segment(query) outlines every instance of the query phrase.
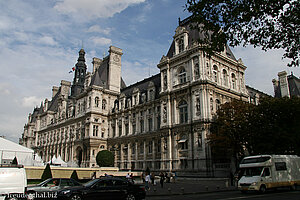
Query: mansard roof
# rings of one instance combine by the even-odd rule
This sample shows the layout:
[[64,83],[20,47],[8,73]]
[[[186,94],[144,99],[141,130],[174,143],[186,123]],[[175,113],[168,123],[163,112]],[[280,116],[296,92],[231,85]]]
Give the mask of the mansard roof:
[[160,90],[161,84],[161,77],[160,73],[155,75],[154,75],[139,82],[135,83],[134,84],[122,89],[121,92],[121,94],[123,94],[127,97],[128,97],[132,96],[134,89],[138,89],[141,93],[145,92],[149,88],[149,84],[153,83],[156,90],[156,96],[157,98]]
[[[108,56],[104,58],[102,63],[101,64],[97,69],[95,73],[93,74],[90,85],[91,86],[93,85],[100,86],[107,89],[108,87],[108,82],[109,64],[109,56]],[[120,88],[125,88],[126,86],[126,85],[124,81],[121,76],[121,79]]]
[[[199,30],[195,29],[194,29],[190,27],[191,23],[190,17],[187,18],[181,21],[179,20],[179,26],[176,30],[180,27],[181,27],[187,31],[188,33],[188,46],[191,46],[192,44],[200,39],[202,39],[205,37],[203,33],[199,32]],[[174,39],[168,51],[167,56],[168,58],[172,58],[175,53],[175,44]],[[236,60],[235,56],[233,54],[228,45],[226,45],[226,56],[231,59]]]
[[58,107],[58,98],[61,92],[61,86],[58,91],[52,99],[51,101],[48,101],[48,110],[53,111],[57,111]]

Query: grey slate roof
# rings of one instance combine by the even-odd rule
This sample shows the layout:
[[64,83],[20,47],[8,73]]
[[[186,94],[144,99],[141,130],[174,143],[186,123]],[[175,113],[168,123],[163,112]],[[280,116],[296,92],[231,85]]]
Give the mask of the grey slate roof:
[[[108,87],[108,82],[109,64],[109,58],[108,56],[104,58],[103,61],[95,73],[92,77],[90,85],[91,86],[93,85],[100,86],[107,89]],[[124,81],[121,76],[120,89],[121,87],[121,89],[126,87],[126,85]]]
[[[189,32],[188,37],[188,46],[192,45],[192,43],[201,39],[205,37],[203,33],[200,33],[197,29],[193,29],[189,26],[191,25],[190,18],[187,18],[179,22],[179,25],[183,27]],[[173,57],[173,56],[175,53],[175,46],[174,39],[168,51],[167,56],[169,58]],[[236,60],[235,56],[233,54],[228,45],[226,45],[226,52],[227,57],[232,58],[230,59]]]
[[152,83],[153,81],[156,90],[156,94],[155,96],[157,99],[160,90],[161,84],[161,77],[160,73],[155,75],[154,75],[151,77],[145,79],[141,81],[127,87],[122,89],[121,92],[123,95],[124,93],[126,97],[131,97],[133,92],[134,88],[138,88],[142,94],[143,93],[146,92],[151,81]]

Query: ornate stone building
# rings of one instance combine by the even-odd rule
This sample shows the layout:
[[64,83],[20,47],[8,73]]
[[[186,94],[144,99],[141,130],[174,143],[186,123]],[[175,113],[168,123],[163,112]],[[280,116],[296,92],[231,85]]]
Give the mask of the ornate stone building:
[[60,87],[53,87],[53,93],[51,101],[46,99],[42,105],[34,110],[28,117],[28,123],[24,126],[23,145],[34,149],[41,156],[44,161],[49,161],[53,155],[61,155],[66,162],[75,162],[81,166],[92,166],[97,164],[95,158],[98,151],[106,149],[115,152],[115,165],[122,169],[145,170],[148,166],[152,171],[159,170],[195,173],[207,176],[216,175],[223,170],[228,168],[228,163],[212,163],[211,152],[206,139],[209,132],[209,127],[213,116],[220,105],[233,99],[240,99],[244,101],[250,101],[244,78],[246,68],[240,59],[236,59],[228,47],[222,52],[210,57],[203,52],[197,42],[198,37],[204,37],[196,30],[190,29],[188,19],[179,22],[172,43],[166,56],[162,56],[158,66],[160,73],[127,87],[121,77],[121,62],[122,50],[111,45],[108,56],[102,59],[93,58],[93,72],[87,73],[84,56],[84,49],[80,50],[75,72],[73,83],[62,81]]

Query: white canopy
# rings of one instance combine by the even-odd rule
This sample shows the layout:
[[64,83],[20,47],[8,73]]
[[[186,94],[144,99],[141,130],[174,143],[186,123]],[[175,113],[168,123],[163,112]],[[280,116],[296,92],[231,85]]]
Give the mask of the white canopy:
[[16,156],[18,163],[18,164],[27,165],[32,165],[32,160],[34,152],[33,150],[25,147],[13,142],[8,140],[1,137],[0,138],[0,164],[9,164]]
[[67,167],[67,163],[63,161],[60,155],[59,155],[53,163],[53,161],[51,162],[55,165],[58,165],[63,167]]

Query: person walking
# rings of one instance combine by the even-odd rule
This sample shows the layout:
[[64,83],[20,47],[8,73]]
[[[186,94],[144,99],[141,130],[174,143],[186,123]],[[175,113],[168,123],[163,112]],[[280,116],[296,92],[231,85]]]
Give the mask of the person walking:
[[145,183],[145,187],[146,191],[149,191],[150,189],[149,185],[151,181],[151,179],[150,174],[146,174]]
[[162,189],[163,187],[163,185],[165,177],[163,173],[164,172],[160,172],[159,176],[160,178],[160,183]]
[[151,182],[154,186],[155,184],[155,176],[153,172],[152,172],[150,176],[151,178]]

